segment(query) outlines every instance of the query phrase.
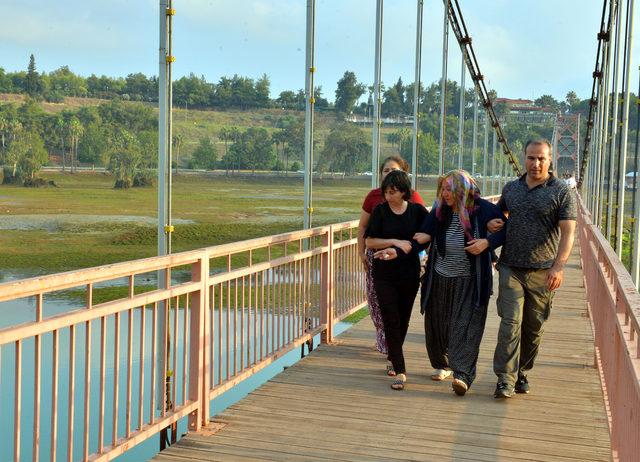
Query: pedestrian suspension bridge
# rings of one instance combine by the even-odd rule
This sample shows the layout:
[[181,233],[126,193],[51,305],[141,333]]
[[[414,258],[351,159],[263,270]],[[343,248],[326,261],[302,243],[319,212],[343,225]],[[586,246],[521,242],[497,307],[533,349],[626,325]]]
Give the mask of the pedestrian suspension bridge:
[[[417,308],[406,340],[408,380],[405,392],[391,391],[383,357],[374,351],[374,330],[366,318],[338,337],[334,332],[337,322],[366,306],[363,273],[357,253],[357,221],[311,227],[311,168],[305,176],[305,230],[173,254],[0,284],[0,303],[28,299],[36,306],[30,321],[0,329],[0,381],[11,380],[11,393],[0,401],[0,413],[12,432],[0,438],[0,460],[110,460],[147,441],[160,439],[165,449],[154,458],[159,461],[208,460],[258,460],[281,461],[318,460],[443,460],[635,461],[640,453],[640,313],[637,199],[630,214],[625,212],[625,179],[628,137],[633,0],[605,0],[598,38],[591,109],[583,138],[578,139],[569,116],[559,115],[556,131],[557,162],[576,174],[580,184],[577,238],[563,284],[556,296],[536,366],[530,375],[532,393],[497,402],[491,395],[496,382],[490,365],[499,323],[492,300],[478,366],[478,379],[464,398],[453,395],[449,382],[432,382],[423,342],[422,323]],[[457,0],[445,0],[444,19],[456,36],[480,104],[513,175],[521,173],[517,152],[512,154],[494,110]],[[285,355],[302,351],[305,357],[222,413],[212,412],[220,396],[269,367]],[[307,46],[307,141],[313,137],[313,52]],[[74,310],[55,312],[56,295],[69,289],[81,294]],[[106,301],[95,298],[95,290],[124,282],[125,293]],[[174,12],[169,1],[161,1],[161,24],[168,25]],[[314,0],[308,0],[308,39],[314,40]],[[379,164],[378,124],[374,122],[373,173]],[[377,74],[374,117],[379,118],[380,80]],[[148,278],[158,278],[158,289],[143,285]],[[422,0],[418,1],[418,36],[421,31]],[[488,164],[484,161],[483,190],[487,190]],[[312,143],[307,143],[306,165],[311,165]],[[377,1],[381,34],[382,0]],[[441,172],[446,151],[441,139]],[[161,234],[168,233],[167,221],[161,221]],[[161,67],[170,65],[171,59],[161,59]],[[161,47],[168,58],[170,47]],[[314,338],[322,343],[314,349]]]

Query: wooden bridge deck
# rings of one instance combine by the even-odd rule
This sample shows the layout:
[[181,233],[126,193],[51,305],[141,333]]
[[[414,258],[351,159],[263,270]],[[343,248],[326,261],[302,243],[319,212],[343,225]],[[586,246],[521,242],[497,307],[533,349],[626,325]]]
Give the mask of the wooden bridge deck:
[[404,392],[392,391],[384,371],[385,359],[373,350],[374,336],[370,320],[364,320],[339,337],[335,345],[321,347],[311,355],[285,371],[215,418],[219,431],[206,430],[188,435],[177,444],[157,455],[155,461],[246,461],[250,460],[291,461],[331,460],[338,461],[494,461],[498,460],[557,461],[611,460],[607,419],[598,372],[594,365],[593,337],[587,311],[578,256],[576,249],[565,272],[565,283],[556,296],[536,366],[529,376],[532,389],[530,395],[518,395],[508,400],[495,400],[492,396],[496,380],[492,370],[492,356],[497,334],[498,319],[493,297],[479,361],[477,380],[464,398],[453,394],[450,380],[440,383],[432,381],[423,341],[422,319],[416,305],[406,343],[408,382]]

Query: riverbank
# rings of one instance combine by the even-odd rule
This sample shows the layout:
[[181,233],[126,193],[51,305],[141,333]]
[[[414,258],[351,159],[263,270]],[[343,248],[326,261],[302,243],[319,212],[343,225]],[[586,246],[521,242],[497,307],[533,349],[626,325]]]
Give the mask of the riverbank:
[[[0,185],[0,244],[2,251],[1,282],[11,278],[46,274],[153,256],[156,252],[157,187],[122,190],[113,189],[113,176],[97,172],[69,173],[47,172],[43,175],[55,181],[57,188],[26,188],[19,186]],[[303,182],[302,177],[287,177],[176,175],[173,184],[173,216],[175,228],[172,251],[177,252],[290,231],[302,228]],[[370,188],[370,177],[314,180],[314,225],[357,219],[363,198]],[[434,194],[433,189],[418,188],[427,202]]]

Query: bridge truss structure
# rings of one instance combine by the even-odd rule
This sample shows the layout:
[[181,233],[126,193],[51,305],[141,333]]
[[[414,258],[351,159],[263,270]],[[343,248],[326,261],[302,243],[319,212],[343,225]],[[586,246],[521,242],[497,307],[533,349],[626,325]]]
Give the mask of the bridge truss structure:
[[580,126],[581,114],[557,114],[553,136],[553,166],[558,175],[562,175],[568,173],[575,176],[579,167],[579,148]]

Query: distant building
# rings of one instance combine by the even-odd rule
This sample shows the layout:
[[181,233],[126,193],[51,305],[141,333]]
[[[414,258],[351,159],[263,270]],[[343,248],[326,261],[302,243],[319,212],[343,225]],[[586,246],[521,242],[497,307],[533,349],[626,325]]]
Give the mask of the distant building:
[[496,98],[494,102],[496,104],[505,103],[509,108],[516,107],[535,107],[533,100],[522,99]]
[[[412,125],[414,119],[413,115],[408,115],[406,116],[382,117],[380,122],[384,125]],[[373,124],[374,118],[355,114],[351,114],[346,116],[344,120],[350,122],[365,125],[369,125]]]
[[556,111],[549,107],[539,107],[535,105],[534,101],[526,99],[495,98],[494,104],[505,104],[507,108],[506,116],[507,114],[511,120],[528,123],[544,123],[555,120],[556,115]]

